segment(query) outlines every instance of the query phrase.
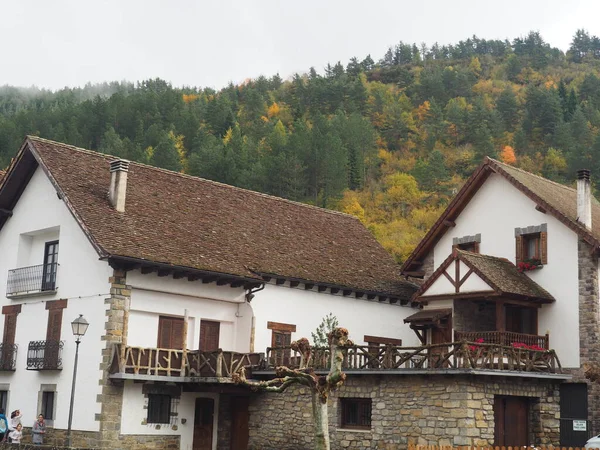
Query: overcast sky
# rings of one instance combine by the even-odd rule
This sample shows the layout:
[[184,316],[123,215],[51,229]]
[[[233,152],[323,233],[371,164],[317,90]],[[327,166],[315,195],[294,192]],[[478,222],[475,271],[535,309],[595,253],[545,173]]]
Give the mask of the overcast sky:
[[342,0],[231,0],[195,1],[179,0],[0,0],[0,85],[36,86],[54,89],[103,81],[124,80],[134,81],[160,77],[178,86],[187,85],[222,87],[230,81],[238,82],[261,75],[270,76],[278,72],[284,79],[296,72],[306,72],[311,65],[321,71],[326,63],[340,60],[345,64],[353,55],[362,58],[370,53],[375,60],[381,58],[387,47],[399,42],[453,43],[473,35],[486,38],[511,39],[537,29],[550,44],[566,51],[576,28],[585,28],[592,34],[600,35],[600,0],[413,0],[368,1]]

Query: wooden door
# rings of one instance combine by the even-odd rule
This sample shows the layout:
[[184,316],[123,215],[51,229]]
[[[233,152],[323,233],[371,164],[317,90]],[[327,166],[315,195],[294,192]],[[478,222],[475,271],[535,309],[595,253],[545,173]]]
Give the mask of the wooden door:
[[524,397],[506,396],[496,396],[494,404],[495,432],[495,445],[500,446],[527,446],[529,441],[528,430],[529,415],[528,398]]
[[58,241],[53,241],[45,243],[45,249],[43,270],[42,291],[53,290],[56,288],[56,279],[58,263]]
[[[560,445],[568,447],[583,447],[588,439],[588,434],[591,422],[588,422],[588,388],[586,383],[564,383],[560,385]],[[573,426],[576,421],[586,421],[588,430],[584,431],[575,431]]]
[[213,432],[214,410],[214,400],[209,398],[197,398],[195,404],[194,426],[193,443],[193,450],[212,450]]
[[249,439],[249,414],[248,409],[249,401],[249,397],[232,397],[232,417],[231,440],[231,450],[247,450]]
[[220,322],[201,320],[200,331],[200,336],[199,349],[206,352],[217,351],[219,348]]

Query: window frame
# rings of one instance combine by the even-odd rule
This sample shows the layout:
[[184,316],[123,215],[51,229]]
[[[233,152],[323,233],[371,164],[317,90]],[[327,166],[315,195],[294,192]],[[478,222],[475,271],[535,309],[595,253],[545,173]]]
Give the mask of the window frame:
[[[59,240],[54,240],[52,241],[45,242],[44,251],[42,282],[42,291],[56,291],[59,245]],[[50,279],[48,279],[48,274],[47,270],[50,265]],[[53,253],[48,253],[51,248],[55,249]],[[48,261],[52,255],[53,262]]]
[[146,422],[149,424],[170,424],[171,420],[172,405],[173,397],[168,394],[161,394],[149,393],[148,395],[147,415]]
[[7,388],[4,388],[0,389],[0,408],[1,408],[5,411],[7,411],[8,403],[9,392],[10,392]]
[[[541,260],[542,249],[541,248],[541,232],[534,233],[530,233],[522,235],[522,256],[524,261],[529,260]],[[534,253],[532,256],[529,252],[531,242],[534,242]]]
[[[340,405],[340,429],[355,430],[372,430],[372,398],[339,397]],[[356,423],[349,423],[349,409],[356,406]],[[368,424],[361,424],[361,413],[366,412],[360,410],[365,407],[368,411]]]
[[[515,228],[515,241],[516,245],[515,256],[515,264],[518,265],[519,263],[533,261],[538,261],[540,265],[548,265],[548,239],[547,224],[545,223],[537,226],[530,226],[523,228]],[[533,239],[536,241],[534,254],[529,254],[529,246]]]
[[[41,402],[41,407],[40,412],[44,417],[45,420],[51,421],[55,420],[54,415],[56,399],[55,391],[46,390],[48,391],[42,391]],[[48,402],[48,398],[50,395],[52,400],[49,406]]]

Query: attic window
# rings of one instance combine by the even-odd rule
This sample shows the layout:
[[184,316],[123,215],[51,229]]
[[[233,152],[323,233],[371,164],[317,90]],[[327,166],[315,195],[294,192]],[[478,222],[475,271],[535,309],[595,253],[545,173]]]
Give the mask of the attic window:
[[460,238],[453,238],[453,248],[458,248],[458,249],[475,253],[480,253],[481,234],[478,234],[470,236],[464,236]]
[[547,224],[543,224],[538,226],[532,226],[524,228],[515,228],[516,250],[516,263],[531,261],[538,261],[542,264],[547,264]]

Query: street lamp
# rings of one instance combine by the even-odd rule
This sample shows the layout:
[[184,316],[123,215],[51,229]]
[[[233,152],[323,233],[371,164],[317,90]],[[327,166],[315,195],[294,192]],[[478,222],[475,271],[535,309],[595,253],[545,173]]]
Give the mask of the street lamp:
[[72,422],[75,390],[78,361],[78,353],[80,341],[85,334],[89,325],[86,319],[80,314],[78,318],[77,318],[71,323],[73,334],[76,338],[76,349],[72,383],[69,414],[68,420],[67,441],[67,447],[71,447],[72,440],[71,433]]

